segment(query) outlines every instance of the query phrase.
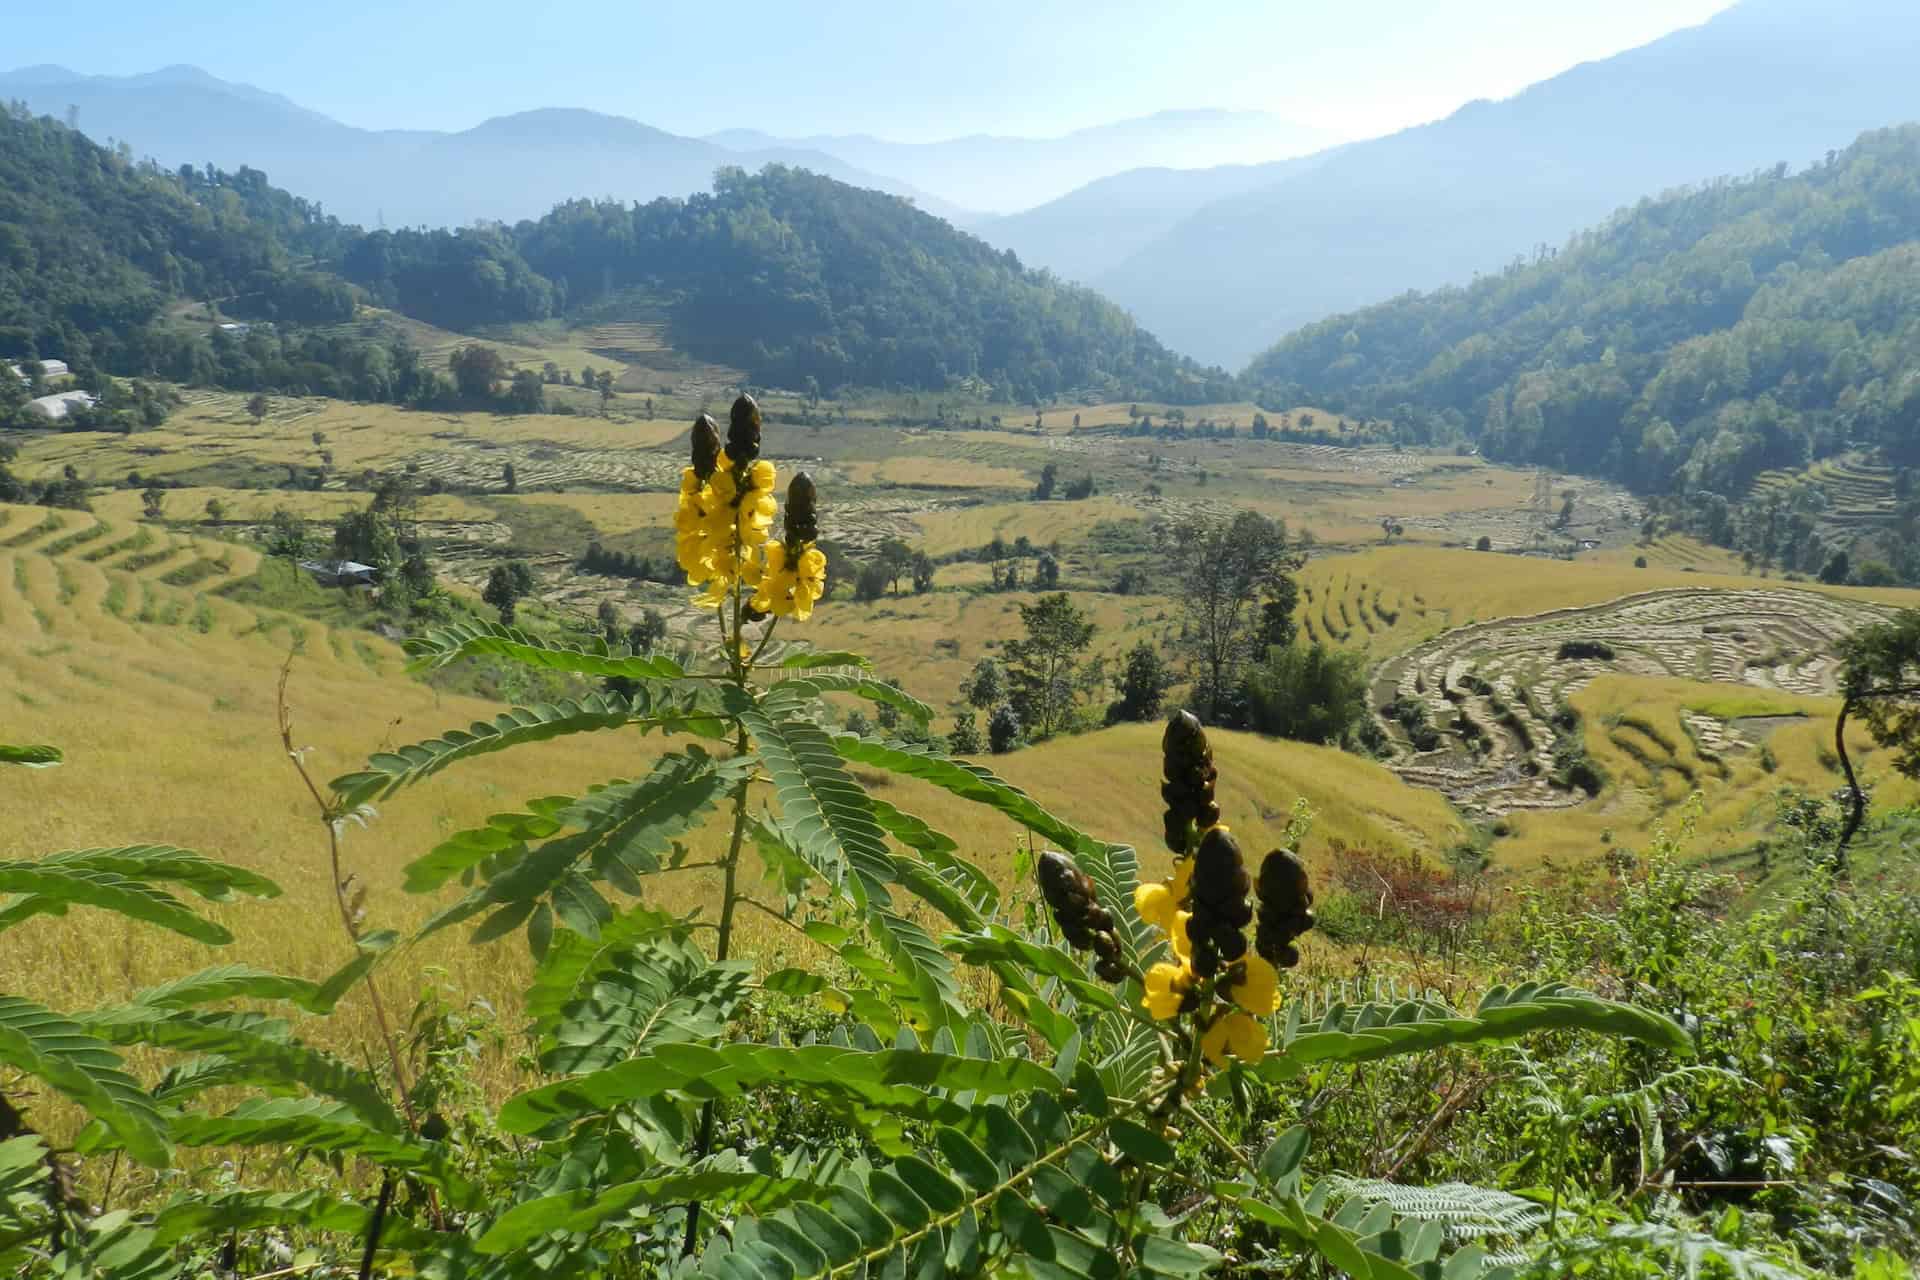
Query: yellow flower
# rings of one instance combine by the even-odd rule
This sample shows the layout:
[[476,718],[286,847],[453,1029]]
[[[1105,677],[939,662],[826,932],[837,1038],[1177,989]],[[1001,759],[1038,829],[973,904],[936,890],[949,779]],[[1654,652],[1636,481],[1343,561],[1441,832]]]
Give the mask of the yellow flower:
[[1273,965],[1257,954],[1249,952],[1245,958],[1246,975],[1244,980],[1231,986],[1230,994],[1235,1003],[1250,1013],[1263,1016],[1273,1014],[1278,1006],[1278,974]]
[[1143,884],[1135,888],[1135,910],[1145,922],[1167,934],[1175,953],[1183,958],[1191,954],[1185,926],[1189,913],[1181,909],[1188,895],[1192,872],[1192,859],[1181,859],[1176,864],[1173,876],[1168,882]]
[[1217,1019],[1201,1036],[1201,1050],[1208,1062],[1217,1066],[1223,1064],[1227,1056],[1231,1056],[1249,1064],[1258,1064],[1263,1058],[1267,1048],[1267,1036],[1264,1027],[1250,1015],[1235,1011]]
[[1145,975],[1145,995],[1141,1004],[1155,1019],[1170,1019],[1179,1012],[1185,996],[1195,982],[1195,975],[1186,966],[1161,963],[1151,967]]
[[1174,896],[1170,883],[1141,883],[1135,890],[1134,900],[1136,911],[1142,920],[1151,926],[1171,935],[1174,929],[1174,920],[1178,910],[1178,899]]
[[756,579],[758,588],[751,602],[754,609],[780,616],[790,616],[802,621],[810,617],[813,605],[825,591],[826,556],[815,547],[807,546],[796,558],[784,543],[774,541],[765,547],[765,569]]
[[767,542],[777,508],[776,501],[771,492],[750,489],[741,495],[736,510],[737,535],[741,544],[749,548]]
[[1173,951],[1183,962],[1191,958],[1192,944],[1188,932],[1188,923],[1193,913],[1187,911],[1176,912],[1174,926],[1170,933],[1170,945]]

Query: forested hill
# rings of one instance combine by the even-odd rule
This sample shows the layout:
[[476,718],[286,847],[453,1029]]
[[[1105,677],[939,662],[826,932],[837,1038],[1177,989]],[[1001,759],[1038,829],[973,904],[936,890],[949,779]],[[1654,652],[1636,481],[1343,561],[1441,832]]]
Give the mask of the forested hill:
[[[898,198],[775,165],[756,175],[722,169],[714,193],[637,205],[575,201],[520,226],[366,233],[273,186],[261,171],[164,170],[99,146],[61,124],[16,109],[0,112],[0,355],[64,359],[82,369],[260,389],[303,389],[362,398],[433,399],[447,389],[405,350],[378,350],[331,327],[352,317],[358,296],[461,332],[590,312],[595,319],[620,319],[622,306],[665,307],[677,345],[773,385],[948,387],[955,379],[981,378],[1005,398],[1024,401],[1085,388],[1123,397],[1197,402],[1230,398],[1232,379],[1173,355],[1109,301],[1023,265]],[[278,330],[238,344],[166,318],[169,303],[214,300],[230,316],[278,321]]]
[[675,343],[701,356],[748,369],[755,380],[797,387],[810,375],[829,387],[845,384],[940,388],[955,378],[979,377],[1023,401],[1089,386],[1117,396],[1192,401],[1226,398],[1232,380],[1172,354],[1119,308],[1095,293],[1022,266],[1019,260],[894,197],[779,165],[754,174],[722,169],[712,193],[639,205],[575,200],[513,231],[520,253],[535,271],[562,287],[569,310],[592,309],[611,296],[640,289],[669,303]]
[[1559,250],[1462,287],[1406,296],[1301,329],[1255,360],[1246,377],[1276,396],[1394,418],[1427,434],[1465,433],[1496,458],[1613,476],[1654,492],[1699,489],[1737,495],[1756,474],[1852,446],[1882,446],[1899,464],[1920,464],[1920,125],[1865,134],[1853,146],[1794,176],[1783,168],[1644,201]]
[[[54,122],[0,111],[0,355],[36,354],[85,362],[90,355],[117,364],[146,364],[147,328],[171,299],[215,297],[242,300],[263,312],[292,319],[335,320],[351,314],[351,293],[338,280],[298,269],[278,235],[310,221],[306,206],[257,182],[251,199],[198,173],[173,174],[134,164]],[[277,209],[274,223],[254,217],[248,204]]]

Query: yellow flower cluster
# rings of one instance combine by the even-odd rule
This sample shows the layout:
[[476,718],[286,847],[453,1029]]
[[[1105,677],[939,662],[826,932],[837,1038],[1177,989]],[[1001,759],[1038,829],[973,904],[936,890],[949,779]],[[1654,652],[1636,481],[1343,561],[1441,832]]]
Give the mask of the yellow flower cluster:
[[[1192,942],[1188,934],[1193,858],[1179,858],[1170,881],[1140,885],[1135,892],[1135,910],[1144,921],[1166,934],[1175,961],[1156,964],[1146,972],[1143,1007],[1155,1019],[1168,1019],[1196,1005],[1201,980],[1192,967]],[[1266,1031],[1256,1018],[1273,1014],[1278,1006],[1278,972],[1269,961],[1250,951],[1223,972],[1217,989],[1237,1007],[1216,1014],[1201,1034],[1201,1050],[1208,1062],[1218,1066],[1230,1056],[1249,1063],[1259,1063],[1268,1047]]]
[[762,458],[740,468],[721,450],[712,473],[703,480],[694,467],[684,468],[675,521],[677,560],[691,584],[705,588],[694,603],[717,608],[738,581],[750,585],[759,580],[758,549],[767,543],[777,506],[773,493],[777,474],[772,463]]
[[777,616],[789,616],[803,622],[810,617],[814,603],[824,594],[826,585],[826,558],[823,552],[811,544],[803,544],[797,553],[783,542],[772,542],[765,547],[764,567],[756,567],[746,579],[757,587],[750,603],[752,609]]

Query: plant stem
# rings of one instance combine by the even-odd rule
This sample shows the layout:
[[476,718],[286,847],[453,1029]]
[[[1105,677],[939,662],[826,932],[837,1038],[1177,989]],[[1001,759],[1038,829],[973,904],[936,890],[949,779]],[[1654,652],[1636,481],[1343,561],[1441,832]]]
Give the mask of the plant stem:
[[[360,938],[346,890],[340,855],[338,816],[313,779],[293,742],[293,726],[287,694],[294,654],[290,653],[282,669],[278,689],[277,707],[280,736],[288,758],[312,797],[328,836],[331,883],[336,906],[349,939],[358,949]],[[413,1106],[411,1082],[384,1004],[370,969],[363,980],[389,1060],[400,1104],[410,1130],[418,1133],[419,1125]]]
[[[747,799],[751,776],[743,776],[734,788],[733,826],[728,851],[723,861],[723,895],[715,952],[716,961],[725,961],[729,957],[735,913],[738,902],[737,875],[747,818]],[[739,651],[745,619],[745,606],[737,576],[733,585],[733,630],[730,636],[723,616],[720,622],[722,641],[735,684],[745,693],[749,690],[750,663]],[[703,1104],[695,1160],[704,1159],[710,1150],[716,1118],[716,1102],[710,1098]],[[690,1256],[695,1252],[701,1205],[698,1199],[689,1201],[682,1256]],[[736,756],[746,756],[750,742],[744,723],[738,728],[735,744]],[[734,563],[738,564],[741,550],[736,522]]]

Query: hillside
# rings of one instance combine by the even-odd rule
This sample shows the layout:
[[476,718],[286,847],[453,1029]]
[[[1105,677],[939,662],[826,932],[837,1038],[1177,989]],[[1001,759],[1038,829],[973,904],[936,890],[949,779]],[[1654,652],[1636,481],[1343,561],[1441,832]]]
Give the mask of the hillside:
[[[1111,396],[1193,403],[1231,399],[1231,379],[1175,356],[1104,298],[1035,271],[902,199],[774,165],[758,175],[723,170],[713,193],[641,204],[575,201],[517,227],[365,233],[272,185],[259,169],[166,171],[130,161],[56,122],[13,113],[0,122],[0,355],[66,359],[81,374],[157,375],[181,383],[421,404],[455,402],[442,366],[427,367],[403,336],[377,326],[342,327],[367,300],[458,333],[555,317],[591,325],[663,317],[673,347],[767,384],[943,389],[956,381],[983,380],[1011,400],[1095,387]],[[234,317],[278,322],[237,338],[168,314],[173,304],[211,299]]]
[[[187,298],[223,298],[247,315],[330,324],[352,315],[352,299],[341,282],[300,267],[274,233],[307,219],[307,207],[282,193],[237,192],[213,181],[226,175],[174,174],[134,164],[55,123],[9,112],[0,119],[0,353],[65,359],[85,384],[94,365],[131,373],[162,372],[189,381],[200,356],[191,339],[155,324],[168,303]],[[267,221],[252,215],[250,203],[274,210]]]
[[901,200],[798,170],[773,165],[756,175],[728,169],[716,177],[713,193],[633,207],[614,202],[573,201],[513,231],[514,243],[529,265],[563,291],[569,311],[616,319],[623,294],[636,291],[668,303],[674,344],[705,359],[746,369],[753,380],[794,387],[811,377],[827,388],[851,384],[940,389],[959,379],[984,379],[1023,401],[1093,386],[1113,396],[1195,403],[1231,399],[1232,380],[1173,354],[1117,307],[1089,290],[1062,283]]
[[[1464,433],[1494,458],[1616,478],[1652,493],[1744,495],[1763,471],[1795,468],[1849,448],[1878,450],[1895,471],[1920,464],[1913,381],[1920,356],[1920,126],[1868,134],[1845,151],[1794,176],[1777,169],[1644,202],[1554,253],[1459,288],[1414,295],[1306,327],[1255,360],[1248,377],[1282,395],[1303,394],[1347,412],[1387,414],[1428,434]],[[1895,476],[1866,504],[1888,518],[1907,494]],[[1830,503],[1863,509],[1843,476],[1823,491]]]
[[1439,122],[1351,146],[1306,174],[1211,202],[1123,263],[1088,282],[1116,299],[1177,349],[1235,367],[1293,328],[1412,289],[1430,289],[1497,270],[1541,244],[1555,244],[1637,198],[1712,174],[1748,172],[1784,161],[1797,168],[1858,135],[1920,116],[1909,69],[1920,55],[1920,10],[1902,0],[1747,0],[1712,20],[1612,58],[1582,65],[1501,102],[1475,102]]

